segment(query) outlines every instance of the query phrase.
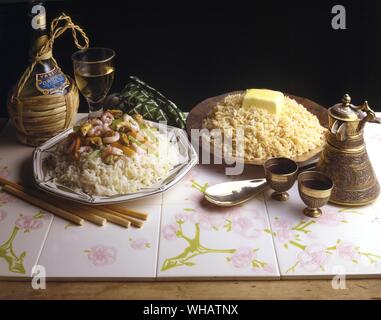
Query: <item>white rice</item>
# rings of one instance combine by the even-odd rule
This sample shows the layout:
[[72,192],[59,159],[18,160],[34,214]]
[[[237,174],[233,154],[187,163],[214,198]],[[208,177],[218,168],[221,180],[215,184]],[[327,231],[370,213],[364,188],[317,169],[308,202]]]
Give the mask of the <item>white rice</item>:
[[168,176],[169,171],[179,162],[179,153],[177,145],[169,141],[167,135],[160,133],[155,133],[159,141],[159,145],[155,150],[150,152],[136,153],[131,157],[123,156],[113,164],[105,164],[100,157],[90,160],[84,156],[78,161],[71,160],[65,155],[63,146],[58,146],[52,158],[54,165],[49,174],[54,178],[55,182],[62,184],[75,190],[84,192],[91,195],[106,196],[135,192],[143,188],[151,186]]

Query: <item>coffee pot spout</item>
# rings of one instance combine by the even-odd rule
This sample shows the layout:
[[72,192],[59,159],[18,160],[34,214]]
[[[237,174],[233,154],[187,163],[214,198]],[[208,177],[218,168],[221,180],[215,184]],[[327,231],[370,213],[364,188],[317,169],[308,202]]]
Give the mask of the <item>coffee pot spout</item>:
[[381,124],[381,119],[377,118],[375,113],[369,106],[368,102],[366,101],[360,106],[360,110],[366,113],[366,116],[360,121],[359,126],[359,130],[362,130],[364,127],[366,123],[366,122],[377,123]]

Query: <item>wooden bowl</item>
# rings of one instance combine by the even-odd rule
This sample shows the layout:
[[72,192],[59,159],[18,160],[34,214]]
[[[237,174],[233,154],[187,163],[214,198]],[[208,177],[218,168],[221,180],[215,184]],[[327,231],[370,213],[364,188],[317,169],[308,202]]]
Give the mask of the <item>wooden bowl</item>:
[[[245,91],[236,91],[227,93],[214,97],[209,98],[196,105],[190,112],[187,118],[186,125],[186,129],[189,137],[191,137],[191,129],[197,129],[201,130],[203,121],[212,110],[215,105],[229,95],[243,93]],[[328,113],[327,109],[313,101],[306,98],[301,97],[285,93],[285,95],[295,100],[306,108],[306,109],[317,117],[321,125],[326,128],[328,127]],[[297,157],[292,158],[299,166],[303,166],[312,162],[319,157],[323,147],[320,147]],[[260,159],[243,161],[245,164],[258,165],[262,166],[266,160]],[[211,154],[213,155],[213,148],[211,148]]]

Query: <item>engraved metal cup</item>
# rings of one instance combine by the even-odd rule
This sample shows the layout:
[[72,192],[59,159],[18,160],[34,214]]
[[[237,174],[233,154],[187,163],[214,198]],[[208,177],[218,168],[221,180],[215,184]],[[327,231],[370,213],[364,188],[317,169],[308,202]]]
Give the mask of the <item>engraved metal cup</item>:
[[333,183],[331,179],[323,173],[316,171],[306,171],[299,174],[298,179],[298,188],[300,196],[303,201],[307,206],[303,212],[306,216],[314,218],[319,218],[322,214],[321,207],[327,204],[330,198],[332,191],[333,187]]
[[272,198],[278,201],[285,201],[289,199],[289,195],[287,192],[293,185],[296,181],[298,169],[298,165],[292,160],[287,158],[281,157],[276,158],[272,158],[268,160],[264,163],[264,167],[266,179],[271,188],[275,190],[272,195]]

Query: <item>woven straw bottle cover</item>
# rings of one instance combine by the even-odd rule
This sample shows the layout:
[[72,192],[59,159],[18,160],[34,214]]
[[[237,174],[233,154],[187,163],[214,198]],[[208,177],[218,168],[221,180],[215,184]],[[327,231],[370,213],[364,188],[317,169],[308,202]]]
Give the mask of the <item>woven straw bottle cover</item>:
[[[70,126],[77,111],[79,102],[78,91],[73,81],[71,79],[70,90],[64,97],[55,95],[47,96],[23,97],[22,92],[26,83],[31,76],[36,65],[40,60],[52,59],[55,64],[58,65],[52,54],[53,45],[55,40],[61,36],[66,30],[71,29],[73,38],[75,44],[78,49],[85,49],[89,47],[89,40],[84,31],[77,25],[73,23],[70,17],[63,13],[51,22],[50,34],[48,40],[40,47],[31,63],[25,70],[13,91],[8,104],[8,111],[16,127],[19,140],[24,143],[32,145],[37,145]],[[57,124],[57,119],[50,124],[46,125],[46,116],[43,124],[48,127],[46,134],[41,133],[42,138],[27,137],[32,133],[28,129],[28,124],[24,123],[24,113],[29,101],[32,104],[41,104],[41,110],[45,110],[44,105],[52,104],[52,108],[57,105],[66,106],[66,110],[62,113],[64,121],[58,122],[60,125],[55,126],[55,121]],[[78,34],[82,37],[84,44],[79,43]],[[36,117],[34,124],[36,125],[39,121]]]

